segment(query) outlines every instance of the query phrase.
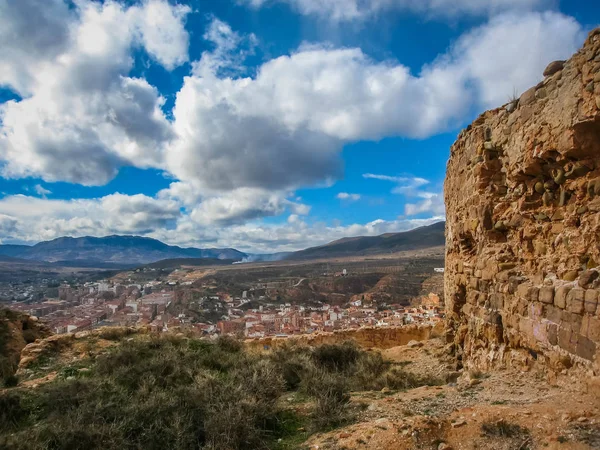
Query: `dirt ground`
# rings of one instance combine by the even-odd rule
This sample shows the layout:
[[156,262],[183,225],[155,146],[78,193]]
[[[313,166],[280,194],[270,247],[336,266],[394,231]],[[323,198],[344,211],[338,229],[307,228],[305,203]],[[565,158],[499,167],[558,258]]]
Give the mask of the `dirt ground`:
[[432,340],[410,346],[395,347],[382,352],[385,357],[411,371],[430,374],[444,379],[449,382],[441,386],[423,387],[403,392],[368,392],[355,394],[352,401],[361,404],[364,409],[356,423],[333,431],[312,436],[306,443],[310,449],[432,449],[438,450],[465,449],[515,450],[534,449],[600,449],[600,387],[589,390],[583,381],[579,382],[566,375],[549,385],[544,371],[519,372],[508,370],[491,373],[453,372],[451,361],[446,358],[441,340]]

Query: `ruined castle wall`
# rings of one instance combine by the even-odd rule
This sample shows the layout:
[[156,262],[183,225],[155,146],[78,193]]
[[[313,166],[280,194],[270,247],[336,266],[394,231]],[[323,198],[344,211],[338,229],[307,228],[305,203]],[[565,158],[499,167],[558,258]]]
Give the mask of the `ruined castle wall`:
[[600,289],[600,221],[600,28],[590,33],[583,48],[568,61],[552,63],[546,70],[543,81],[523,94],[519,100],[483,114],[459,136],[451,151],[445,186],[447,233],[445,293],[448,322],[448,338],[462,363],[483,366],[510,364],[517,358],[524,365],[541,358],[558,369],[567,359],[600,370],[600,309],[598,300]]

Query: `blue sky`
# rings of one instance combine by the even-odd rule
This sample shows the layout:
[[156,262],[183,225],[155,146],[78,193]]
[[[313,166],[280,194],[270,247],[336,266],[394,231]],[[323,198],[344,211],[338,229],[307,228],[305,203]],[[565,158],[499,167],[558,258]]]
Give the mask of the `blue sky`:
[[588,1],[518,0],[427,0],[417,3],[406,0],[199,0],[182,1],[0,0],[0,240],[4,243],[32,243],[61,236],[135,234],[151,236],[173,244],[207,247],[230,246],[248,251],[267,252],[299,249],[347,236],[402,231],[443,219],[444,168],[456,134],[486,108],[498,107],[540,80],[544,68],[551,60],[568,58],[583,43],[586,33],[600,23],[600,4]]

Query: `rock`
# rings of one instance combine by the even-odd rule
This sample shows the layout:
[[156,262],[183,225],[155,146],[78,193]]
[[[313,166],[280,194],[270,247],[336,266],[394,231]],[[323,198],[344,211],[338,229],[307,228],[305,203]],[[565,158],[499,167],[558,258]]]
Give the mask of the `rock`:
[[419,341],[412,340],[408,342],[407,346],[412,348],[421,347],[424,345],[423,343]]
[[580,275],[578,281],[579,285],[583,288],[587,288],[591,286],[594,281],[600,276],[599,272],[595,270],[586,270]]
[[551,76],[560,71],[563,70],[566,61],[562,60],[563,61],[554,61],[549,64],[546,68],[543,73],[543,76],[547,77]]
[[467,424],[466,420],[464,418],[460,418],[455,421],[451,423],[452,428],[457,428],[463,426]]
[[452,447],[448,444],[443,442],[438,445],[438,450],[452,450]]
[[353,436],[349,433],[340,433],[338,437],[341,439],[345,439],[350,437]]
[[535,94],[536,90],[535,87],[524,92],[521,96],[519,100],[519,104],[523,106],[526,106],[532,103],[535,99]]
[[575,270],[571,270],[566,272],[562,275],[563,280],[570,281],[575,281],[576,278],[577,280],[578,273],[579,272]]

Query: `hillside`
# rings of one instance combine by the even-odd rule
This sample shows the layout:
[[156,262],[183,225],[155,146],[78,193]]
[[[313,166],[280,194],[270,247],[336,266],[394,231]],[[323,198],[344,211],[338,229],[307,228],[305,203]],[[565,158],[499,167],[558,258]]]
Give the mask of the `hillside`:
[[186,248],[168,245],[154,239],[136,236],[110,236],[101,238],[93,237],[83,237],[79,238],[63,237],[49,241],[41,242],[33,246],[16,246],[12,245],[0,246],[0,255],[5,255],[22,259],[52,262],[69,261],[70,265],[77,261],[100,263],[143,264],[154,262],[165,259],[184,258],[207,258],[241,260],[248,255],[233,249],[208,249]]
[[445,242],[444,232],[445,222],[439,222],[432,225],[418,228],[406,232],[396,233],[388,233],[378,236],[368,236],[344,238],[325,245],[311,248],[293,253],[285,259],[293,260],[312,259],[335,257],[369,255],[392,253],[402,251],[426,249],[432,247],[443,246]]

